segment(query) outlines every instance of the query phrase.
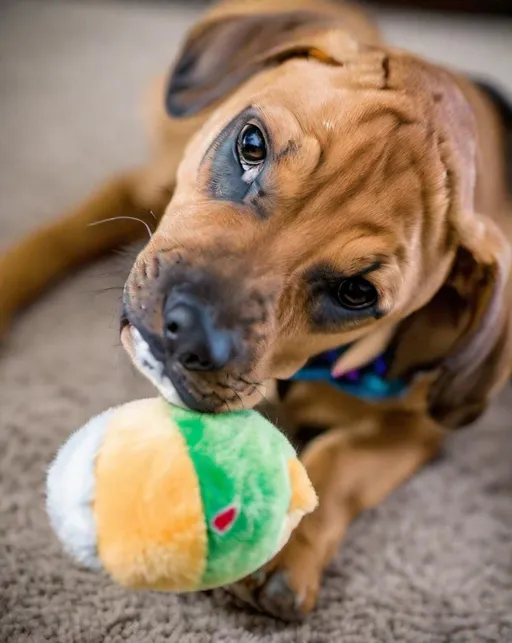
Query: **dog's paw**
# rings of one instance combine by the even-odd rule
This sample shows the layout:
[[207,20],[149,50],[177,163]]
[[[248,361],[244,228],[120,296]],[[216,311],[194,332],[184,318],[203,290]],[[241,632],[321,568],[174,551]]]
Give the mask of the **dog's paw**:
[[292,540],[275,559],[256,572],[227,588],[230,593],[258,610],[287,621],[294,621],[303,619],[316,605],[321,577],[321,571],[314,562],[314,557],[308,554],[308,548],[304,548],[300,543]]

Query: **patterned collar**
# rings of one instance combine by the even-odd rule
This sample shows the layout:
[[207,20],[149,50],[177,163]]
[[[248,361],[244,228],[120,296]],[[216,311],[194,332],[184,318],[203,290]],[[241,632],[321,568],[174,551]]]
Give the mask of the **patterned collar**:
[[332,368],[342,354],[347,350],[348,346],[344,346],[321,354],[313,358],[299,371],[290,380],[327,382],[353,396],[370,401],[380,401],[401,396],[408,391],[409,381],[402,378],[387,379],[386,375],[388,371],[390,358],[389,352],[382,354],[371,362],[358,369],[346,373],[338,377],[332,376]]

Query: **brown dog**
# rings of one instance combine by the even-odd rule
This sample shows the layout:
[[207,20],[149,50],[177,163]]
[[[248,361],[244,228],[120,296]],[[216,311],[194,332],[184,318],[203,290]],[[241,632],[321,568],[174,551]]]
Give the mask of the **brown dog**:
[[[157,231],[137,259],[125,287],[122,338],[134,361],[172,401],[176,394],[190,406],[209,412],[257,405],[268,379],[286,380],[301,371],[305,379],[285,388],[279,414],[287,428],[317,434],[302,455],[320,498],[319,510],[304,520],[284,550],[270,565],[234,588],[239,595],[263,609],[289,619],[313,608],[323,570],[335,553],[351,520],[358,512],[377,503],[437,452],[445,429],[466,424],[479,416],[510,374],[510,247],[512,215],[507,205],[502,124],[490,100],[468,81],[381,43],[376,31],[358,10],[343,4],[303,0],[225,3],[212,10],[189,35],[170,79],[160,78],[151,91],[149,120],[154,151],[152,164],[112,179],[92,198],[62,220],[22,242],[0,260],[0,321],[3,325],[54,278],[113,247],[140,237],[140,227],[128,217],[161,218]],[[388,395],[346,395],[359,376],[353,369],[372,369],[377,362],[385,365],[378,375]],[[302,368],[311,357],[344,346],[330,361],[335,377],[312,384]],[[112,217],[123,217],[116,223],[87,227]]]

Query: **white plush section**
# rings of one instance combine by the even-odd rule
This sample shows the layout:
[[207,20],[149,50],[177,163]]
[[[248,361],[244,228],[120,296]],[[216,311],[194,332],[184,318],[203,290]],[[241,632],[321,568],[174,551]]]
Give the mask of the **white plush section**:
[[186,406],[181,399],[168,376],[164,374],[164,365],[154,357],[148,344],[137,329],[131,326],[130,329],[133,342],[134,360],[134,364],[143,375],[157,388],[160,393],[169,403],[186,408]]
[[47,479],[47,491],[46,507],[52,526],[67,552],[83,565],[93,569],[102,568],[97,555],[97,535],[92,508],[95,486],[95,460],[102,443],[107,423],[113,409],[110,409],[92,419],[83,427],[74,433],[61,448],[49,469]]

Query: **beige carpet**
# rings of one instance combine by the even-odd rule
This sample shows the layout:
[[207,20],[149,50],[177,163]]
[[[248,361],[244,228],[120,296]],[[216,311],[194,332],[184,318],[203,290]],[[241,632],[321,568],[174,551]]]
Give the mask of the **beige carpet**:
[[[421,472],[378,509],[362,516],[349,531],[344,547],[327,574],[316,613],[303,625],[291,627],[240,608],[220,591],[209,595],[178,596],[124,591],[100,576],[78,569],[61,552],[48,527],[43,507],[44,472],[55,450],[73,428],[108,405],[145,394],[149,389],[131,370],[117,343],[118,291],[97,292],[121,284],[127,263],[118,257],[73,277],[23,316],[0,351],[0,643],[99,643],[300,642],[365,643],[408,642],[447,643],[512,642],[512,439],[510,389],[479,426],[457,434],[447,443],[445,456]],[[0,6],[0,248],[76,201],[109,172],[141,159],[144,153],[143,138],[136,124],[136,99],[148,76],[167,64],[186,25],[193,19],[196,9],[178,9],[167,3],[141,5],[101,2],[4,2]],[[475,20],[463,24],[385,13],[385,28],[403,44],[470,68],[493,73],[512,89],[512,23]]]

